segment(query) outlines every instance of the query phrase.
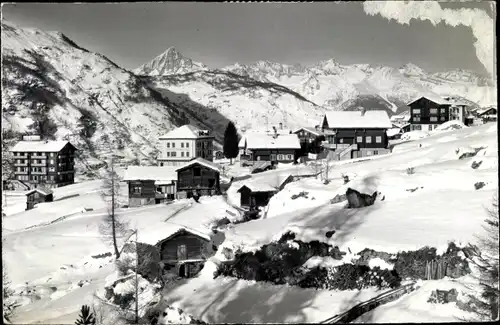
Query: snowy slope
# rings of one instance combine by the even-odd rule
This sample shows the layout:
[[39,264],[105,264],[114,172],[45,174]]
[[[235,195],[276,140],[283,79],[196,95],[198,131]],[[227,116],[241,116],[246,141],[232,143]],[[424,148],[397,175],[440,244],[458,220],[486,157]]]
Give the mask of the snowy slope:
[[189,58],[185,57],[173,47],[170,47],[163,53],[158,56],[148,63],[141,66],[133,71],[136,75],[158,75],[181,74],[194,71],[208,69],[205,65],[201,63],[193,61]]
[[5,128],[17,132],[25,132],[33,122],[41,122],[33,130],[42,133],[45,137],[70,140],[86,154],[96,153],[107,148],[118,148],[125,156],[144,158],[154,153],[159,135],[185,120],[180,111],[167,103],[154,98],[154,91],[146,87],[131,73],[121,68],[105,57],[79,47],[61,33],[19,28],[9,23],[2,23],[2,61],[3,65],[2,110],[2,123]]

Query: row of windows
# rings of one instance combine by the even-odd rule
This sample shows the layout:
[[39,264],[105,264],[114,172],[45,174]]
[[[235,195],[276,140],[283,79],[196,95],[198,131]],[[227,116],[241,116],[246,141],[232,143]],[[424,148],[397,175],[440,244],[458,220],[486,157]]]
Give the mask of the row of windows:
[[[372,143],[372,136],[366,136],[365,138],[365,142],[368,143]],[[378,143],[382,143],[382,136],[376,136],[375,138],[375,142]],[[362,143],[363,141],[363,136],[357,136],[356,141],[358,143]]]
[[[38,159],[34,159],[33,158],[32,163],[42,164],[46,162],[45,160]],[[27,163],[27,159],[17,159],[16,162],[17,164],[26,163]],[[55,164],[55,160],[51,159],[50,161],[49,159],[49,164]]]
[[[47,155],[47,152],[31,152],[32,155],[40,156],[44,156]],[[23,156],[28,154],[28,152],[14,152],[14,156]],[[55,157],[56,153],[52,152],[48,154],[51,157]]]
[[[31,172],[46,172],[46,168],[44,167],[32,167],[31,170]],[[19,172],[28,172],[30,169],[27,167],[18,167],[15,169]],[[55,172],[55,167],[49,167],[48,170],[50,172]]]
[[[183,150],[181,153],[180,151],[180,157],[190,157],[190,152],[188,151],[184,152]],[[166,152],[166,156],[169,157],[177,157],[177,152],[173,151],[175,152]]]
[[[438,117],[436,116],[430,116],[429,120],[431,121],[429,122],[438,122]],[[413,122],[419,122],[421,121],[421,117],[417,116],[418,117],[413,117]],[[443,116],[441,116],[440,119],[441,121],[445,121],[447,119]]]
[[[438,109],[436,108],[430,108],[429,113],[432,114],[438,114]],[[412,112],[414,114],[421,114],[421,109],[413,109]],[[441,108],[440,111],[443,114],[447,113],[445,108]]]
[[[427,131],[432,131],[432,130],[437,128],[440,125],[438,124],[431,124],[427,125]],[[412,131],[419,130],[417,131],[421,131],[423,129],[422,125],[412,125],[411,128]]]
[[[70,181],[73,179],[73,175],[69,174],[67,175],[51,175],[47,176],[41,175],[31,175],[31,180],[38,181],[48,181],[46,180],[53,181],[59,180],[62,181],[66,180]],[[30,176],[28,175],[19,175],[18,174],[17,179],[23,181],[30,181]]]
[[[189,148],[189,142],[181,142],[180,144],[181,148]],[[169,143],[171,142],[167,142],[166,145],[167,148],[175,148],[175,144],[176,144],[175,142]]]

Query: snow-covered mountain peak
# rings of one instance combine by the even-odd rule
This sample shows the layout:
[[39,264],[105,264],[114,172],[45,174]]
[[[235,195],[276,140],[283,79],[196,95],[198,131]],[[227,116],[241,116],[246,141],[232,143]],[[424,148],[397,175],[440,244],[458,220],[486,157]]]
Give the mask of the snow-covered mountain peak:
[[208,69],[208,67],[202,63],[196,62],[191,59],[184,56],[174,47],[170,47],[165,51],[156,57],[151,61],[134,70],[134,73],[138,75],[164,75],[179,74]]
[[399,70],[402,74],[409,76],[421,76],[426,74],[426,73],[423,69],[416,65],[412,63],[407,63],[400,67]]

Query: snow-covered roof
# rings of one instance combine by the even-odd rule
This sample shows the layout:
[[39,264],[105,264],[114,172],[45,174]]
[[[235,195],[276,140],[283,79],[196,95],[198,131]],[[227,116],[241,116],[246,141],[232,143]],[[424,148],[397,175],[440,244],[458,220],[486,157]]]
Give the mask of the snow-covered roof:
[[302,130],[303,130],[318,136],[322,135],[322,132],[317,130],[314,128],[304,127],[302,127],[292,132],[295,133],[296,133]]
[[139,242],[151,245],[160,245],[164,242],[183,231],[193,234],[210,241],[211,237],[209,231],[203,232],[186,226],[168,222],[164,222],[160,223],[157,223],[154,231],[147,231],[146,235],[140,236],[143,234],[139,233]]
[[9,151],[14,152],[58,152],[64,148],[68,143],[74,147],[69,141],[47,141],[41,140],[39,141],[20,141],[15,144]]
[[202,131],[202,130],[192,125],[187,124],[177,128],[160,137],[159,139],[194,139],[206,137],[213,137],[208,134],[209,135],[200,135],[200,131]]
[[178,171],[195,164],[199,164],[203,166],[216,171],[219,172],[221,171],[221,167],[219,165],[209,161],[202,158],[197,158],[193,159],[184,165],[176,169],[176,171]]
[[485,108],[477,109],[476,111],[478,115],[482,115],[484,114],[490,110],[495,109],[493,110],[497,110],[497,109],[493,107],[488,107],[490,108]]
[[300,149],[300,141],[297,134],[279,134],[275,139],[272,134],[252,133],[246,133],[242,138],[239,143],[239,148],[244,148],[246,142],[246,148],[249,149]]
[[252,177],[242,182],[241,181],[241,186],[238,190],[238,192],[245,186],[253,192],[273,192],[277,191],[288,178],[293,176],[289,173],[285,173],[275,174],[271,175],[263,173]]
[[124,177],[124,181],[150,180],[154,180],[157,185],[159,185],[163,182],[175,180],[177,179],[176,166],[130,166],[125,170]]
[[371,111],[366,111],[363,116],[362,111],[333,111],[327,112],[324,116],[327,120],[329,128],[388,128],[386,129],[392,128],[392,124],[386,111],[378,110],[373,110]]
[[53,192],[52,190],[44,187],[40,187],[33,189],[25,193],[25,195],[29,195],[35,192],[38,192],[42,194],[47,196],[48,195],[52,194]]
[[451,104],[442,97],[434,94],[426,94],[424,95],[420,95],[416,98],[410,101],[406,106],[408,106],[422,98],[425,98],[437,104],[442,105],[449,104]]
[[386,131],[387,136],[392,137],[390,136],[394,136],[400,133],[401,132],[401,128],[391,128]]

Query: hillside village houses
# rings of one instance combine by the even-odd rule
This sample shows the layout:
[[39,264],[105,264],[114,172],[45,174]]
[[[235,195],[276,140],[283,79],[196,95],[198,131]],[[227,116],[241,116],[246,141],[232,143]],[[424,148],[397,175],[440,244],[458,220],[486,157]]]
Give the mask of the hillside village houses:
[[326,139],[323,146],[330,151],[329,155],[329,159],[340,160],[364,157],[389,153],[387,130],[393,127],[386,112],[373,110],[374,111],[335,111],[327,112],[323,118],[321,125],[322,131]]
[[69,141],[53,141],[43,140],[40,136],[34,135],[29,136],[23,136],[22,141],[17,142],[9,151],[13,153],[14,163],[13,161],[15,179],[11,181],[15,188],[22,190],[30,190],[38,187],[53,188],[69,185],[74,183],[75,168],[74,163],[75,153],[77,150]]
[[431,95],[427,95],[425,96],[421,96],[407,104],[410,108],[411,118],[410,116],[411,131],[415,131],[419,130],[426,131],[431,131],[437,128],[439,125],[452,120],[456,120],[466,124],[466,112],[468,104],[450,97],[443,98],[439,96]]
[[213,161],[213,141],[215,137],[211,135],[208,130],[201,130],[191,125],[185,125],[171,131],[160,137],[161,152],[158,161],[159,166],[180,166],[195,158],[202,158],[209,161]]

